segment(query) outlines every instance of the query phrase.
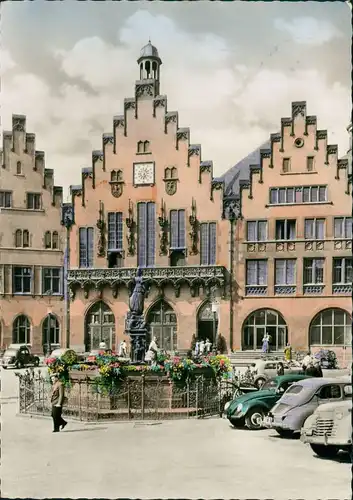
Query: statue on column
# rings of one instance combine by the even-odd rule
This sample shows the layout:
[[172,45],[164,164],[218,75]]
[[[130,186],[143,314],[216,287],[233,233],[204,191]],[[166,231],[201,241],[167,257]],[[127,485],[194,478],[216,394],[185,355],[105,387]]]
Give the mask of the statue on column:
[[148,328],[144,319],[143,313],[144,309],[144,302],[146,291],[142,276],[142,270],[138,267],[134,283],[135,283],[133,292],[129,300],[129,311],[126,320],[126,333],[130,335],[131,341],[131,357],[133,362],[143,362],[145,357],[146,347],[146,339],[148,331]]

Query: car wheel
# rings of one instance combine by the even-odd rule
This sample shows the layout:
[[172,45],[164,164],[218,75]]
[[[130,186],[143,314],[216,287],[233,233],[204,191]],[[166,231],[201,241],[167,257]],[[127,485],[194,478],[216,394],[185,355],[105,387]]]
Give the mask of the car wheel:
[[251,430],[258,430],[262,428],[263,426],[264,413],[262,409],[260,408],[252,408],[247,414],[245,418],[245,422],[247,427]]
[[243,418],[239,419],[231,419],[230,421],[231,425],[235,428],[241,428],[245,426],[245,419]]
[[35,359],[34,364],[35,367],[38,367],[39,365],[39,359]]
[[3,369],[6,370],[7,368],[7,366],[3,366]]
[[259,389],[263,386],[266,381],[267,380],[263,377],[260,377],[255,380],[254,385],[257,389]]
[[24,366],[23,365],[21,361],[17,361],[15,365],[16,369],[20,369]]
[[334,458],[338,453],[339,449],[338,447],[333,445],[329,446],[311,443],[310,446],[314,453],[320,457],[325,458]]
[[280,436],[280,437],[289,439],[293,437],[294,433],[292,430],[284,429],[276,429],[276,431]]

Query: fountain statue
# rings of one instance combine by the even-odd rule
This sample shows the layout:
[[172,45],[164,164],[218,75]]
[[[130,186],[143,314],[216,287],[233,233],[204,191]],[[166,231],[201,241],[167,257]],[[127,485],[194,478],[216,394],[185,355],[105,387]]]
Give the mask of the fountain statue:
[[127,314],[125,329],[125,333],[129,335],[131,340],[131,358],[133,362],[143,362],[145,357],[146,347],[146,340],[148,332],[148,327],[144,319],[143,313],[144,311],[144,301],[146,293],[146,289],[142,275],[142,270],[138,267],[134,282],[134,289],[129,301],[129,311]]

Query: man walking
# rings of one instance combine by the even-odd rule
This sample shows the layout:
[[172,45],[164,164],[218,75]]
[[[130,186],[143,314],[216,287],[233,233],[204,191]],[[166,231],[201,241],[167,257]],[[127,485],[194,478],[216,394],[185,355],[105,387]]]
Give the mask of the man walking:
[[54,426],[53,432],[60,432],[60,426],[62,431],[67,424],[67,423],[62,417],[62,409],[64,402],[65,398],[65,394],[64,387],[58,376],[56,375],[51,377],[53,383],[51,399],[52,411],[53,426]]

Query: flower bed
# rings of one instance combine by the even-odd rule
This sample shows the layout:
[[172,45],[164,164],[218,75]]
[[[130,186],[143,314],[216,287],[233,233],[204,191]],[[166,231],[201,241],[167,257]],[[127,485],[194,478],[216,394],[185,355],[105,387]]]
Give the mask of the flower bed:
[[229,359],[225,356],[220,355],[212,356],[206,356],[201,358],[195,359],[186,358],[178,356],[169,356],[162,354],[158,354],[155,362],[151,365],[139,364],[141,365],[133,365],[114,355],[100,353],[96,358],[96,364],[89,365],[84,363],[78,363],[74,356],[57,358],[48,358],[46,362],[50,376],[56,373],[66,386],[70,386],[70,381],[73,371],[76,375],[79,371],[84,376],[94,379],[94,385],[96,390],[102,393],[109,393],[115,390],[126,377],[133,375],[146,375],[165,376],[179,385],[185,385],[187,381],[202,373],[210,378],[229,378],[231,373],[231,365]]

